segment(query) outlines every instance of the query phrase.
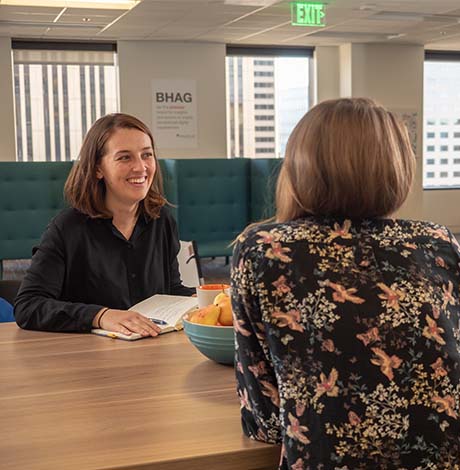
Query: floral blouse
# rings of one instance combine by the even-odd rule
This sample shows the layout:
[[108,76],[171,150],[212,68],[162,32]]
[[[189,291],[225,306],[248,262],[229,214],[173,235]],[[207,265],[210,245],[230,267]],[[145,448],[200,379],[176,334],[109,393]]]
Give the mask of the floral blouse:
[[460,470],[460,307],[459,303],[460,251],[457,242],[445,227],[431,223],[385,219],[361,220],[341,220],[313,216],[287,223],[261,225],[240,236],[234,252],[232,271],[232,290],[236,337],[236,371],[244,432],[252,438],[265,442],[282,444],[280,469],[309,470]]

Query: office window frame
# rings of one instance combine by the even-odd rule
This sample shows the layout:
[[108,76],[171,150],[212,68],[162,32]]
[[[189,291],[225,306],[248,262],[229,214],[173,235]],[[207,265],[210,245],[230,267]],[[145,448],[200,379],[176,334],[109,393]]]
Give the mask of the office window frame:
[[[263,116],[277,111],[277,104],[271,108],[267,108],[265,114],[262,107],[256,106],[255,102],[259,101],[261,105],[273,102],[278,103],[279,98],[275,90],[279,89],[276,83],[278,73],[268,73],[276,67],[276,58],[293,57],[304,58],[310,61],[307,75],[308,81],[305,85],[307,95],[306,109],[310,109],[316,101],[315,88],[315,79],[313,58],[315,49],[311,47],[301,47],[226,45],[226,61],[227,77],[226,84],[227,90],[226,94],[227,110],[227,158],[259,158],[261,151],[256,151],[260,147],[256,141],[255,136],[261,137],[262,127],[271,127],[275,129],[265,131],[275,133],[275,146],[274,154],[266,157],[277,158],[283,158],[286,128],[290,128],[290,121],[281,120],[282,125],[277,121],[278,117],[273,120]],[[231,63],[227,59],[231,57],[242,58],[254,58],[254,65],[262,73],[257,73],[248,66],[248,71],[252,76],[253,88],[252,105],[245,97],[245,106],[230,99],[237,84],[230,84],[230,69],[234,69],[236,60]],[[254,115],[249,119],[253,121],[254,131],[254,140],[250,136],[248,145],[246,131],[242,134],[241,129],[237,140],[235,127],[242,127],[243,119],[246,123],[246,113],[248,108],[244,107],[251,105]],[[273,126],[263,126],[269,123]]]
[[118,112],[120,105],[118,69],[116,44],[112,42],[83,42],[77,41],[61,42],[37,40],[12,40],[12,47],[14,78],[14,93],[16,124],[17,161],[31,162],[40,161],[71,161],[78,158],[78,152],[86,132],[96,119],[110,112]]
[[[424,62],[452,62],[460,64],[460,52],[458,51],[426,50],[425,55]],[[425,186],[423,183],[423,191],[441,191],[456,190],[460,189],[460,184],[455,184],[447,186],[442,185],[434,186]],[[431,127],[441,125],[433,118],[424,116],[425,121],[426,119],[427,132],[433,128]],[[449,126],[452,133],[452,138],[455,139],[460,138],[455,136],[460,133],[455,132],[455,128],[451,128],[451,126],[456,126],[460,125],[460,116],[459,118],[453,119]],[[425,171],[425,158],[426,160],[425,149],[426,145],[423,146],[422,164],[424,168],[424,174],[427,178],[432,177],[436,178],[436,175],[427,176],[429,172]],[[427,136],[423,133],[424,144],[429,143]],[[426,93],[427,88],[425,85],[424,89],[424,93]],[[453,159],[452,165],[455,165],[455,159]]]

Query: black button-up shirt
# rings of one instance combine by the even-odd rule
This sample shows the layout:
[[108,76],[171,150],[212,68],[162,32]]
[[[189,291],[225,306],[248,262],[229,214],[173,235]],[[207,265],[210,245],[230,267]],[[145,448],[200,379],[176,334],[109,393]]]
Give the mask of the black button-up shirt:
[[93,219],[74,209],[66,209],[53,219],[42,237],[39,246],[34,248],[31,266],[25,276],[15,303],[15,316],[18,324],[21,328],[52,331],[90,331],[94,316],[103,307],[118,309],[127,309],[136,303],[155,294],[191,295],[195,290],[182,286],[178,269],[177,257],[179,243],[175,221],[167,209],[163,207],[159,219],[151,219],[141,213],[130,239],[126,240],[113,224],[111,219]]

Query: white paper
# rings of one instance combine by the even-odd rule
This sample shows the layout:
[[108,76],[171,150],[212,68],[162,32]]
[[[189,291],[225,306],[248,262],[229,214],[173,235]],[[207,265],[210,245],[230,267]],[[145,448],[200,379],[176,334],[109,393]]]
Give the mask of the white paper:
[[137,304],[132,306],[129,310],[137,312],[149,318],[161,319],[167,322],[171,326],[175,326],[184,314],[189,310],[197,306],[197,298],[193,297],[186,297],[157,294]]

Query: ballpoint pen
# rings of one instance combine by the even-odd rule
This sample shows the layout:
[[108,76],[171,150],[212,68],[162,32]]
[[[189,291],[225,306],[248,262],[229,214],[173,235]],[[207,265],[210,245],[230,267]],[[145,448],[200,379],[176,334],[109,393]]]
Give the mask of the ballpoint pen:
[[167,322],[163,320],[154,318],[150,318],[150,320],[154,323],[158,325],[167,325]]

